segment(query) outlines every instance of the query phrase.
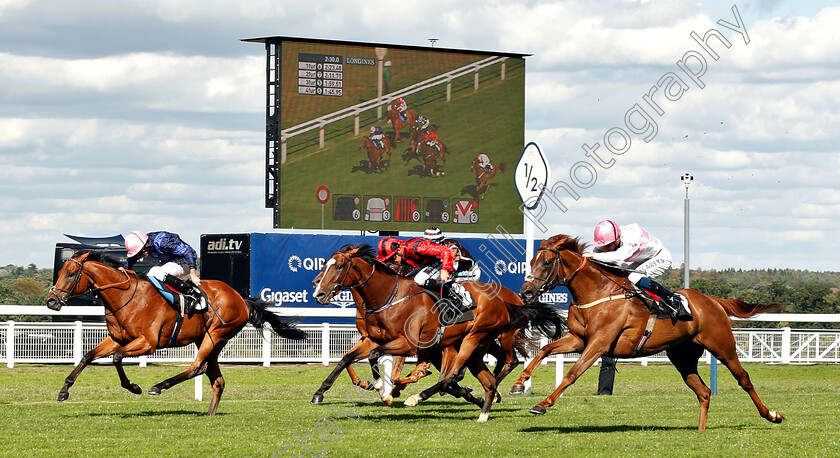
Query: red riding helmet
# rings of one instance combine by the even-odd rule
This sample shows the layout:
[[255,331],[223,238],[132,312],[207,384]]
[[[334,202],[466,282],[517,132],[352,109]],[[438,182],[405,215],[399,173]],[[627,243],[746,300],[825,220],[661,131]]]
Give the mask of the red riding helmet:
[[387,261],[396,255],[402,243],[398,239],[391,237],[387,237],[381,239],[378,245],[378,254],[377,259],[382,262]]

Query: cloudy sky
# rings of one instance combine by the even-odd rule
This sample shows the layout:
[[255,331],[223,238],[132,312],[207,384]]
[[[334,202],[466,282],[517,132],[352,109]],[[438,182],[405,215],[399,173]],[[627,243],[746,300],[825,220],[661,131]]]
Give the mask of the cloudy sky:
[[[429,37],[439,38],[436,47],[533,54],[526,61],[526,141],[537,141],[550,158],[553,182],[566,181],[578,195],[557,192],[566,211],[549,204],[542,219],[548,234],[563,233],[591,238],[592,226],[608,217],[622,224],[637,222],[670,247],[677,267],[683,262],[683,173],[691,173],[691,268],[792,268],[840,271],[840,53],[840,8],[823,1],[768,0],[718,1],[427,1],[419,2],[320,1],[122,0],[0,0],[0,264],[51,266],[53,245],[69,234],[97,236],[157,229],[172,230],[197,247],[201,233],[272,232],[272,212],[264,207],[264,46],[239,40],[270,35],[427,46]],[[676,64],[693,51],[708,62],[698,85]],[[689,34],[703,36],[714,27],[732,44],[728,49],[715,38],[708,40],[719,60],[713,60]],[[659,114],[643,99],[657,83],[665,88],[671,82],[672,101],[655,92]],[[747,33],[735,32],[718,21],[738,26],[732,6],[736,4]],[[646,121],[640,112],[624,117],[637,103],[650,118]],[[698,60],[687,58],[687,70],[699,72]],[[598,143],[597,160],[582,148]],[[629,132],[630,144],[607,132]],[[619,153],[607,150],[605,134]]]

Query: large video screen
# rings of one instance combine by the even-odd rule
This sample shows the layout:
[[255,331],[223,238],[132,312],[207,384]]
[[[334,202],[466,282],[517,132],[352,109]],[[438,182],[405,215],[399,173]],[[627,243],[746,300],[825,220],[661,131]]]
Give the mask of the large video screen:
[[279,48],[280,132],[278,187],[279,222],[275,227],[309,229],[420,231],[431,225],[451,232],[494,232],[499,224],[511,233],[521,233],[523,219],[513,173],[524,146],[524,110],[525,60],[523,55],[378,45],[359,43],[283,40]]

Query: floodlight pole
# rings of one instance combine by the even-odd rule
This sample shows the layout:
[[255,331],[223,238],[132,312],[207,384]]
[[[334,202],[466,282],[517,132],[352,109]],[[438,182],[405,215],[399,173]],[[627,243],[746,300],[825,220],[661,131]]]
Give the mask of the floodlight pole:
[[684,215],[684,288],[688,289],[690,286],[690,281],[689,277],[690,273],[689,264],[689,246],[690,242],[689,227],[690,202],[689,199],[689,189],[690,185],[693,180],[693,176],[687,173],[680,177],[685,186]]

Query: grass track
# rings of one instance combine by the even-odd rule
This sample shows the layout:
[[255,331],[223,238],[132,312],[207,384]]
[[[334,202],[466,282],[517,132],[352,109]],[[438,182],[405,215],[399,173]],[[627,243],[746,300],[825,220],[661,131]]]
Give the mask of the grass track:
[[[477,424],[478,409],[453,398],[435,397],[416,408],[368,404],[356,395],[343,374],[320,406],[309,405],[309,398],[329,370],[321,365],[279,365],[269,368],[241,365],[223,366],[227,387],[216,418],[205,417],[210,392],[205,383],[205,402],[192,401],[193,383],[185,383],[159,396],[134,396],[119,387],[116,374],[111,366],[88,367],[71,390],[71,399],[60,405],[53,400],[71,367],[26,365],[0,370],[0,427],[4,445],[0,450],[4,456],[268,456],[287,443],[309,436],[311,453],[338,456],[610,456],[618,454],[637,456],[738,456],[756,455],[837,456],[839,448],[840,365],[805,366],[745,364],[764,403],[788,417],[780,426],[761,419],[752,404],[725,369],[720,373],[719,394],[712,399],[707,432],[696,432],[698,409],[696,400],[670,365],[619,364],[614,396],[594,396],[597,370],[588,370],[544,416],[532,416],[526,411],[553,389],[554,366],[545,366],[534,376],[534,396],[504,396],[514,378],[502,384],[503,403],[494,406],[489,423]],[[157,365],[146,368],[127,367],[128,376],[145,388],[181,370],[182,366]],[[309,455],[298,447],[277,456]],[[331,444],[320,442],[316,437],[319,426],[322,437],[332,437]],[[466,383],[478,391],[478,383],[469,376]],[[700,372],[707,379],[708,366]]]

